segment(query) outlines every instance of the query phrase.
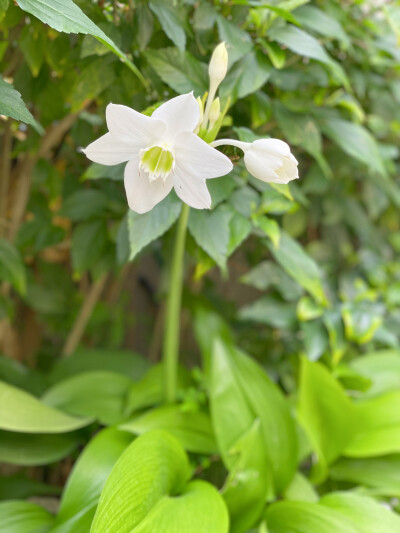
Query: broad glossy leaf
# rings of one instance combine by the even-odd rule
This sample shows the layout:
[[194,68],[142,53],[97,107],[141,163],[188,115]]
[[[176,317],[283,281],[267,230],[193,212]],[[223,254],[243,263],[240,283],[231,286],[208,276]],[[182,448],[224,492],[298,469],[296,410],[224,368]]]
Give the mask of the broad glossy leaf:
[[72,431],[88,425],[93,421],[91,419],[74,417],[48,406],[30,394],[17,388],[0,381],[0,429],[24,433],[63,433]]
[[24,466],[46,465],[59,461],[76,449],[81,439],[75,433],[48,435],[50,434],[36,434],[36,435],[6,431],[0,431],[0,462]]
[[339,492],[324,495],[320,502],[322,505],[339,512],[350,519],[354,524],[360,533],[369,533],[372,531],[375,533],[398,533],[400,530],[400,516],[389,509],[372,498],[354,493]]
[[292,480],[292,481],[285,491],[284,496],[284,500],[298,501],[302,501],[314,503],[319,500],[319,496],[315,489],[308,479],[304,475],[299,472],[297,472]]
[[124,375],[112,372],[102,371],[94,371],[92,372],[84,372],[59,382],[47,391],[42,398],[43,402],[53,407],[74,415],[89,417],[99,420],[102,424],[109,425],[122,422],[125,403],[125,399],[132,382],[131,378]]
[[128,433],[112,428],[107,428],[98,433],[88,444],[78,459],[73,468],[62,496],[60,508],[55,523],[56,532],[87,533],[88,529],[84,527],[87,515],[91,523],[100,493],[115,463],[122,453],[132,441],[132,436]]
[[50,530],[54,517],[48,511],[37,505],[29,502],[17,501],[0,502],[0,530],[6,533],[46,533]]
[[187,451],[203,454],[216,454],[218,451],[209,417],[206,413],[200,411],[191,412],[185,411],[178,405],[168,405],[156,408],[132,419],[120,426],[122,430],[128,431],[139,435],[155,429],[166,430],[174,436]]
[[19,293],[24,293],[26,290],[26,279],[25,266],[22,258],[19,252],[15,246],[4,239],[0,238],[0,281],[9,281]]
[[92,35],[118,56],[121,60],[125,62],[146,87],[147,83],[138,69],[106,34],[84,14],[84,12],[71,0],[18,0],[17,2],[20,7],[57,31],[67,33],[80,33]]
[[317,362],[312,362],[303,357],[301,363],[298,403],[298,412],[300,420],[318,457],[319,462],[313,475],[318,481],[326,476],[326,466],[340,455],[354,436],[356,419],[353,405],[337,381],[323,365]]
[[152,431],[143,435],[130,445],[117,462],[103,489],[96,514],[91,529],[91,533],[98,533],[106,531],[110,533],[129,533],[135,530],[142,533],[150,533],[156,530],[160,533],[185,533],[189,530],[193,533],[206,533],[210,531],[217,533],[228,533],[228,514],[222,498],[213,486],[203,481],[196,481],[188,484],[190,473],[189,464],[184,450],[176,439],[164,431]]
[[130,210],[128,216],[128,221],[130,248],[130,260],[134,259],[137,254],[146,246],[166,232],[174,223],[177,220],[181,210],[181,203],[177,198],[170,194],[167,198],[157,205],[150,211],[144,214],[138,214]]
[[303,287],[320,303],[326,303],[326,297],[322,285],[322,277],[320,269],[314,261],[305,251],[300,245],[281,229],[281,234],[278,247],[269,244],[270,251],[280,265],[285,269],[287,273]]
[[400,389],[400,351],[396,350],[385,350],[367,354],[361,357],[354,359],[350,364],[355,371],[368,378],[372,381],[372,385],[363,396],[368,397],[375,396],[387,391]]
[[2,115],[9,116],[17,120],[33,126],[41,135],[44,131],[40,124],[36,121],[26,106],[21,97],[21,95],[11,84],[4,81],[0,75],[0,114]]
[[149,3],[149,7],[157,17],[165,33],[182,52],[184,50],[186,42],[186,37],[185,30],[183,26],[184,22],[176,5],[164,0],[152,0]]

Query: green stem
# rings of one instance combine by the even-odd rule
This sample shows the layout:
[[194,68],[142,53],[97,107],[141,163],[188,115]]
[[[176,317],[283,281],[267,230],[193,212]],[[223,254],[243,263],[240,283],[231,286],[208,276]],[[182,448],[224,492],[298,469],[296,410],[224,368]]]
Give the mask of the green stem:
[[165,398],[167,403],[172,403],[176,400],[179,344],[181,304],[182,297],[183,275],[183,267],[186,233],[190,208],[187,204],[183,204],[182,209],[178,223],[172,260],[170,267],[165,323],[163,350],[163,358],[165,385]]

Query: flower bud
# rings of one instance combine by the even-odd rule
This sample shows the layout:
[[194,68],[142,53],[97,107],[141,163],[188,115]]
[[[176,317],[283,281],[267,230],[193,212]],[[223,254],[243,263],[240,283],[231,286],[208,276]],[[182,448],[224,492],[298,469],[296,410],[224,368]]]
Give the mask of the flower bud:
[[226,47],[224,42],[221,42],[215,49],[211,58],[209,66],[210,85],[215,85],[215,87],[218,87],[225,77],[227,72],[228,64],[228,55]]
[[218,96],[213,102],[210,109],[209,116],[209,124],[210,128],[212,128],[220,117],[221,110],[220,109],[220,100]]

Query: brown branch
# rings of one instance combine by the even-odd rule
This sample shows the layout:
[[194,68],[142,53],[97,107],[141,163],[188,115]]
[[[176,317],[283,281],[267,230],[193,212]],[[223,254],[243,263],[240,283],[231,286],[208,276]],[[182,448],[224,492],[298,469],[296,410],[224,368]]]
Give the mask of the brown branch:
[[[5,123],[3,141],[3,148],[1,156],[0,189],[0,221],[6,218],[9,188],[10,181],[11,159],[12,138],[11,125],[11,121],[9,118]],[[0,236],[3,236],[6,232],[6,226],[0,226]]]
[[88,322],[96,304],[101,296],[108,277],[108,273],[104,273],[100,278],[93,283],[88,292],[76,319],[71,331],[70,332],[61,353],[61,357],[68,357],[74,353],[82,338]]

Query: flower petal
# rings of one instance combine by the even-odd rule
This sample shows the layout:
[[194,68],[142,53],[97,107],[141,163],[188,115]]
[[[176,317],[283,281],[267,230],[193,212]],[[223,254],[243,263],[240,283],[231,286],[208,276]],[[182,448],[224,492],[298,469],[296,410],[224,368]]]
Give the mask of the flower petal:
[[157,179],[150,183],[147,172],[141,171],[139,174],[139,163],[137,158],[128,162],[125,169],[124,177],[124,181],[127,198],[130,209],[141,214],[149,211],[158,203],[166,197],[173,187],[172,173],[166,180]]
[[152,144],[165,132],[165,126],[163,122],[154,118],[144,115],[126,106],[110,103],[106,109],[106,119],[109,130],[112,135],[127,141],[131,141],[136,145],[138,149]]
[[265,164],[265,160],[263,154],[255,151],[250,150],[245,153],[244,159],[247,170],[254,176],[262,181],[278,183],[282,183],[281,179],[278,174],[269,166]]
[[209,209],[211,206],[211,197],[206,185],[206,181],[194,178],[180,169],[176,169],[174,172],[173,183],[174,181],[174,188],[179,198],[184,202],[190,206],[197,209]]
[[110,133],[107,133],[90,144],[82,152],[92,161],[105,165],[113,165],[128,161],[137,155],[137,150],[134,143],[130,141],[126,141],[115,137]]
[[258,139],[252,143],[251,148],[258,151],[267,151],[273,154],[279,155],[280,156],[289,157],[290,153],[290,149],[289,145],[285,142],[278,139],[270,138],[268,139]]
[[232,163],[229,158],[211,146],[194,134],[189,132],[181,132],[176,136],[174,149],[176,161],[176,166],[189,175],[195,178],[204,179],[219,177],[225,175],[231,171],[233,167]]
[[164,103],[153,112],[152,117],[154,119],[158,119],[164,122],[167,127],[167,135],[171,137],[182,131],[188,131],[193,132],[200,120],[200,112],[199,105],[193,95],[193,93],[188,93],[176,97]]

